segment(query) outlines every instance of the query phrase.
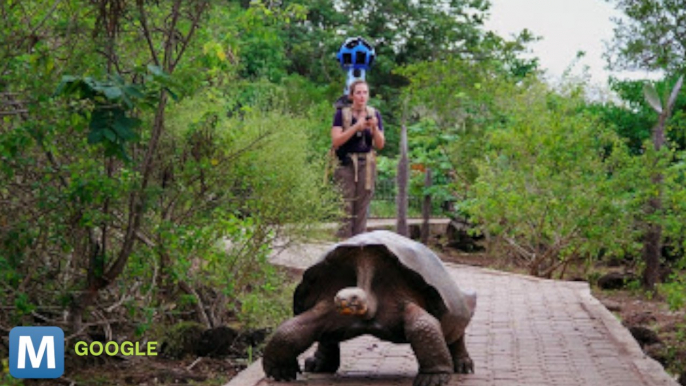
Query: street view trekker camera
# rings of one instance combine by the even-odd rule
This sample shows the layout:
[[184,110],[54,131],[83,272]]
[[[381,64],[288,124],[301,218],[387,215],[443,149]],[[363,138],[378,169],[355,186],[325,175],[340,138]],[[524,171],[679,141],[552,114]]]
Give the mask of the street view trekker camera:
[[349,87],[352,82],[358,79],[365,80],[366,73],[371,67],[375,59],[376,55],[374,48],[366,41],[362,37],[347,38],[340,48],[336,56],[343,70],[347,72],[346,84],[344,90],[344,96],[340,98],[336,103],[337,105],[346,100],[349,93]]

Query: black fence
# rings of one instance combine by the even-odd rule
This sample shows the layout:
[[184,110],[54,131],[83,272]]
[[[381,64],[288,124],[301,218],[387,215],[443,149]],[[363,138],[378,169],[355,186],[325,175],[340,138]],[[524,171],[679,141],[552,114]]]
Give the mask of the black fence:
[[[377,179],[373,198],[370,205],[369,214],[369,218],[395,218],[397,214],[397,207],[396,200],[397,194],[396,179]],[[408,218],[422,218],[422,204],[424,200],[424,196],[413,194],[408,195]],[[431,217],[445,217],[447,213],[446,211],[449,207],[448,203],[440,202],[435,202],[432,199],[431,212]]]

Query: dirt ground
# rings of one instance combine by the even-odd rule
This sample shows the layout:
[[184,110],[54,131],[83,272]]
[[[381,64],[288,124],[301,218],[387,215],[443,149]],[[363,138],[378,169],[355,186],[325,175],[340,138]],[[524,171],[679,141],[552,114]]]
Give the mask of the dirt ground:
[[[172,360],[160,358],[135,358],[130,360],[112,359],[104,359],[97,363],[74,362],[66,364],[65,376],[57,379],[43,380],[25,380],[23,384],[29,386],[65,385],[82,386],[135,385],[143,386],[162,385],[210,385],[215,386],[225,384],[248,365],[247,361],[243,359],[215,358],[201,357],[203,358],[189,358],[181,360]],[[4,384],[1,378],[0,384]]]

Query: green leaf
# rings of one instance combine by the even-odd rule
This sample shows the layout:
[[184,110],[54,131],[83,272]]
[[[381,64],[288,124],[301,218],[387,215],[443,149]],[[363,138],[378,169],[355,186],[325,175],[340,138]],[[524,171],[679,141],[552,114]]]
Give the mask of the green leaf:
[[144,98],[145,96],[139,89],[139,87],[135,85],[126,85],[123,90],[126,95],[130,97],[137,98]]
[[102,130],[92,130],[89,134],[87,140],[88,138],[88,143],[92,145],[97,143],[102,142],[103,138]]
[[56,96],[60,95],[70,88],[68,86],[80,79],[78,78],[70,75],[66,75],[64,76],[63,76],[61,81],[55,91],[53,95]]
[[168,76],[159,66],[152,65],[152,64],[147,66],[150,73],[157,77],[163,78],[164,79],[168,78]]
[[119,99],[122,95],[122,91],[119,87],[113,86],[109,87],[105,87],[104,86],[103,91],[108,100],[114,100]]
[[177,95],[172,91],[171,90],[171,89],[167,87],[163,88],[166,90],[174,101],[178,101],[179,99]]
[[105,138],[112,142],[116,142],[117,137],[115,133],[115,132],[108,128],[102,130],[102,132]]
[[141,120],[136,118],[130,118],[123,115],[118,115],[115,119],[114,123],[112,128],[118,137],[126,141],[130,140],[136,137],[136,135],[133,129],[141,125]]
[[93,131],[98,131],[108,127],[109,116],[106,111],[100,110],[95,110],[91,115],[91,119],[89,123],[89,128]]

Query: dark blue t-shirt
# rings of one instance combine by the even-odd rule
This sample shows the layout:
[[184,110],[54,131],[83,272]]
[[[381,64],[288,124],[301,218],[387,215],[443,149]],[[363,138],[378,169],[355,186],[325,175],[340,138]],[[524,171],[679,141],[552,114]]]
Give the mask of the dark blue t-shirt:
[[[361,132],[359,132],[354,135],[345,143],[339,147],[336,151],[337,156],[342,162],[346,163],[346,155],[349,153],[364,153],[372,151],[372,138],[371,129],[365,129]],[[333,121],[333,126],[343,126],[343,118],[341,109],[337,109]],[[379,130],[383,131],[383,125],[381,116],[377,109],[375,112]],[[353,115],[351,123],[351,126],[357,123],[357,119]]]

